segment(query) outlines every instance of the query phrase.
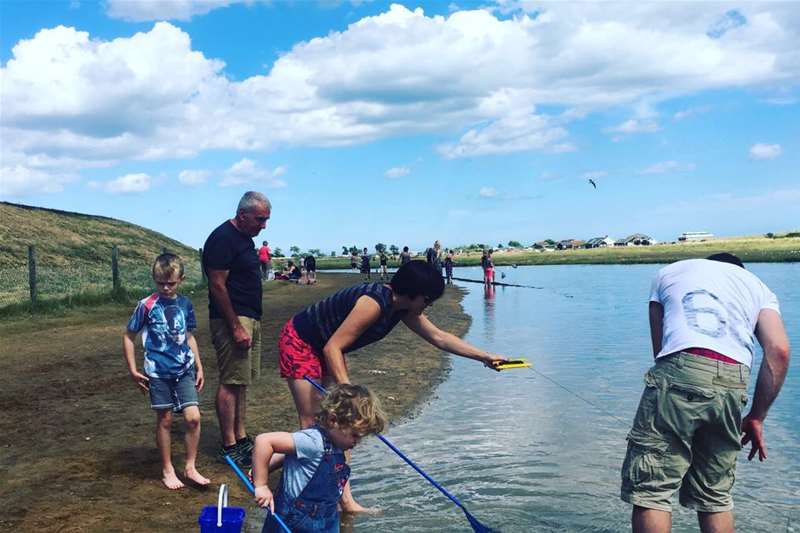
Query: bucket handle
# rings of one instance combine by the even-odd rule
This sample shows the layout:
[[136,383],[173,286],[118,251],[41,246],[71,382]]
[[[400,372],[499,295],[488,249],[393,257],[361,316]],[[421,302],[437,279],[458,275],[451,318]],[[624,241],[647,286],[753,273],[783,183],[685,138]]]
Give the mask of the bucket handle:
[[222,484],[219,490],[217,510],[217,527],[221,529],[222,525],[223,507],[227,507],[228,503],[228,489],[226,484]]

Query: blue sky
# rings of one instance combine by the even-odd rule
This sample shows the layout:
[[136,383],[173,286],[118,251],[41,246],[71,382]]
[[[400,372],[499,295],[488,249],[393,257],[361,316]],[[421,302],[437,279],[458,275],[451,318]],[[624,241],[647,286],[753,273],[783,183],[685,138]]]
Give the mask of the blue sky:
[[145,226],[198,248],[212,229],[232,215],[243,191],[262,190],[273,202],[273,219],[260,237],[278,246],[340,250],[342,245],[372,246],[378,242],[421,249],[437,238],[447,245],[626,235],[638,232],[673,241],[682,231],[704,230],[719,235],[744,235],[800,229],[800,54],[800,3],[650,3],[498,1],[472,2],[286,1],[186,0],[71,2],[6,0],[0,3],[0,54],[2,87],[0,200],[115,217]]

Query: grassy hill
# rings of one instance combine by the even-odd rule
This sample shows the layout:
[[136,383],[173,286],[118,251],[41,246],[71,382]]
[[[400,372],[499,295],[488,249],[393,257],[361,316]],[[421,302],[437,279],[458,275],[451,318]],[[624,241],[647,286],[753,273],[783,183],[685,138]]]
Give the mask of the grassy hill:
[[164,248],[183,256],[186,266],[187,283],[192,284],[202,281],[198,251],[157,232],[129,223],[110,218],[28,206],[0,201],[0,307],[27,301],[29,297],[28,268],[28,246],[35,246],[38,293],[42,300],[68,298],[87,293],[97,294],[112,291],[111,259],[113,246],[118,246],[120,279],[123,287],[133,291],[142,291],[151,288],[150,267],[156,255]]

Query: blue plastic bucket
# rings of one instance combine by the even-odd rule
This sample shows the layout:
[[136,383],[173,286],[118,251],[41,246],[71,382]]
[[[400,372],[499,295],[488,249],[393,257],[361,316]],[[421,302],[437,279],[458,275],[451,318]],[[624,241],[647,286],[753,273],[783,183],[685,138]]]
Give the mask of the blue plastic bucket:
[[202,510],[198,520],[200,528],[200,533],[240,533],[245,519],[245,509],[238,507],[227,507],[227,486],[223,484],[220,488],[217,506],[205,506]]

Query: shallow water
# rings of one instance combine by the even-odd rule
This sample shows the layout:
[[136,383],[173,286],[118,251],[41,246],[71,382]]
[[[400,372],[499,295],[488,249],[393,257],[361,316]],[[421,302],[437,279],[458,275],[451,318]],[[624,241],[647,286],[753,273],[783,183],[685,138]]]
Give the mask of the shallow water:
[[[494,373],[473,362],[455,356],[451,374],[416,418],[394,425],[385,435],[455,496],[482,522],[503,532],[560,531],[616,532],[629,530],[630,507],[619,500],[619,471],[625,451],[625,437],[642,389],[642,376],[652,362],[646,311],[650,280],[660,265],[605,266],[601,265],[499,267],[497,281],[538,286],[543,289],[499,288],[487,295],[481,285],[466,283],[465,309],[474,319],[466,340],[498,353],[529,358],[535,368]],[[747,462],[745,452],[741,454],[734,491],[738,531],[800,531],[800,363],[796,352],[785,384],[765,423],[769,458],[765,463]],[[359,445],[353,456],[353,491],[362,504],[384,508],[382,515],[355,518],[354,532],[471,531],[462,512],[374,437]],[[800,341],[800,264],[756,264],[748,266],[777,293],[795,353]],[[674,531],[697,531],[695,514],[675,505]],[[480,279],[479,268],[457,269],[457,276]],[[538,371],[567,388],[571,393],[541,376]],[[577,393],[594,406],[572,395]]]

